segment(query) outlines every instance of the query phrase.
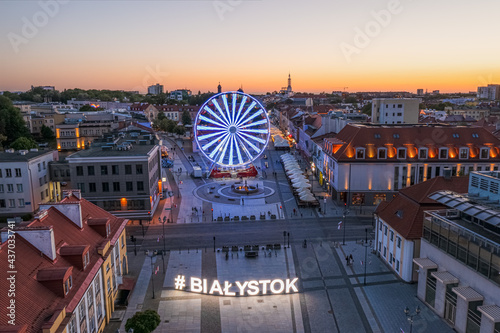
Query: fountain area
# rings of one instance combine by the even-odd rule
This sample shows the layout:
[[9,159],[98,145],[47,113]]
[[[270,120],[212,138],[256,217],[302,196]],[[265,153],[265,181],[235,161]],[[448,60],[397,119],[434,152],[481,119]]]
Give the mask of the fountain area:
[[245,184],[243,185],[239,185],[235,184],[231,185],[231,191],[235,193],[236,194],[240,194],[247,195],[254,194],[259,192],[258,184],[257,182],[256,186],[250,185],[249,186],[247,180],[245,180]]

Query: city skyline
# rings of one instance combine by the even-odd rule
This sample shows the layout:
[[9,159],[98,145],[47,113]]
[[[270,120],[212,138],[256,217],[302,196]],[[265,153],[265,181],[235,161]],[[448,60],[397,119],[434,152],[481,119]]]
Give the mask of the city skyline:
[[500,70],[495,60],[500,50],[484,32],[495,27],[495,15],[500,5],[492,1],[483,1],[482,6],[462,0],[433,3],[406,1],[363,1],[357,4],[324,1],[306,2],[292,1],[285,4],[275,1],[221,1],[79,2],[51,1],[8,1],[0,3],[0,28],[4,34],[0,44],[4,60],[0,66],[0,90],[16,91],[29,89],[31,85],[54,85],[59,90],[74,88],[147,91],[147,86],[160,83],[169,91],[185,87],[194,91],[215,91],[219,81],[224,90],[236,90],[242,86],[246,92],[259,93],[272,92],[286,86],[287,75],[291,72],[293,91],[328,92],[337,90],[358,91],[415,91],[419,88],[444,92],[474,92],[477,87],[499,82]]

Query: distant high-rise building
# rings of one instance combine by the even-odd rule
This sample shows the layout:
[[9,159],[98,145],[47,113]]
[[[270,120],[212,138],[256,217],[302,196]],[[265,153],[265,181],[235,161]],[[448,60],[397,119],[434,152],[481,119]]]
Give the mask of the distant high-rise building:
[[477,98],[482,99],[495,100],[500,99],[500,85],[496,84],[489,84],[488,86],[484,87],[478,87],[477,92]]
[[417,89],[417,95],[420,96],[424,95],[424,89]]
[[221,93],[222,92],[222,88],[220,84],[220,81],[219,84],[217,88],[218,93]]
[[372,100],[372,111],[371,120],[373,123],[388,124],[418,124],[419,108],[420,98],[402,98],[390,99],[376,98]]
[[170,93],[170,97],[168,98],[181,101],[182,100],[188,100],[188,99],[192,94],[193,93],[189,90],[187,89],[178,89],[174,91],[171,91]]
[[158,84],[150,86],[148,88],[148,94],[157,95],[163,93],[163,89],[164,89],[163,85]]
[[440,94],[440,90],[433,90],[432,93],[433,95],[437,95]]

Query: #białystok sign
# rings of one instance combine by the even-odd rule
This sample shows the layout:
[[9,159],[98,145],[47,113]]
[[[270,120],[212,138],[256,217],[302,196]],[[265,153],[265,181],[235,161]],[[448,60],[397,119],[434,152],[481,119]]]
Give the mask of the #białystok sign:
[[[196,293],[225,296],[243,296],[247,295],[252,296],[260,294],[264,295],[267,294],[297,293],[298,291],[296,284],[298,278],[291,279],[253,280],[241,282],[235,280],[234,285],[228,281],[224,281],[222,284],[217,280],[213,280],[209,288],[208,280],[195,277],[190,277],[190,291]],[[186,286],[186,277],[183,275],[178,275],[174,280],[174,288],[177,290],[183,290]]]

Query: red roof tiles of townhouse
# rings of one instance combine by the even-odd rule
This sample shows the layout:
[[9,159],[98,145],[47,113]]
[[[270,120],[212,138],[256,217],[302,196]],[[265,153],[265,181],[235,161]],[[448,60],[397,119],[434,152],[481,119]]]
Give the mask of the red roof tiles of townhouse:
[[[346,143],[333,153],[326,150],[336,160],[356,162],[357,161],[363,162],[370,161],[387,163],[388,160],[400,160],[395,152],[399,148],[405,148],[409,151],[403,161],[414,160],[424,161],[429,160],[437,160],[438,149],[444,147],[452,150],[447,161],[459,161],[457,150],[462,147],[469,147],[471,152],[468,161],[479,160],[479,148],[484,147],[489,147],[494,150],[489,160],[500,161],[500,140],[485,129],[480,127],[466,126],[432,125],[381,125],[359,124],[348,124],[334,137]],[[365,158],[361,160],[356,159],[354,153],[356,148],[374,149],[385,148],[389,150],[386,158],[382,160],[377,159],[377,154],[366,154]],[[428,148],[430,152],[427,159],[419,159],[416,150],[421,147]]]
[[450,190],[459,193],[467,192],[468,184],[468,177],[452,177],[450,180],[443,177],[435,177],[425,182],[400,190],[394,199],[388,202],[383,202],[376,208],[375,212],[380,218],[391,226],[399,234],[406,239],[419,239],[422,235],[424,211],[430,210],[442,209],[446,207],[426,197],[435,191],[444,190]]
[[[55,311],[65,306],[67,311],[72,312],[75,308],[95,275],[102,265],[103,259],[96,251],[90,251],[90,262],[83,271],[73,266],[63,255],[58,254],[53,262],[19,234],[16,234],[16,260],[15,267],[17,272],[16,277],[16,312],[24,315],[16,317],[16,324],[21,325],[28,325],[27,332],[40,332],[43,324],[52,317]],[[60,252],[61,247],[72,246],[88,246],[95,249],[105,239],[89,226],[85,222],[89,218],[94,217],[98,218],[102,217],[111,219],[111,233],[107,240],[114,244],[125,226],[126,220],[118,218],[85,200],[71,196],[64,199],[62,207],[73,202],[80,202],[84,224],[82,230],[54,207],[48,208],[46,217],[41,220],[35,220],[23,229],[41,229],[46,230],[48,226],[52,226],[54,234],[56,253]],[[73,287],[65,298],[59,297],[36,279],[38,273],[41,278],[48,279],[54,278],[54,273],[58,279],[63,272],[67,272],[68,267],[72,267],[72,279]],[[7,262],[8,251],[6,246],[1,246],[0,251],[0,262]],[[0,308],[8,307],[9,297],[0,297]],[[0,283],[0,289],[8,291],[8,281],[4,279]]]

